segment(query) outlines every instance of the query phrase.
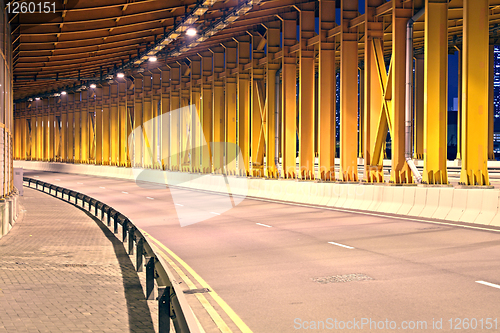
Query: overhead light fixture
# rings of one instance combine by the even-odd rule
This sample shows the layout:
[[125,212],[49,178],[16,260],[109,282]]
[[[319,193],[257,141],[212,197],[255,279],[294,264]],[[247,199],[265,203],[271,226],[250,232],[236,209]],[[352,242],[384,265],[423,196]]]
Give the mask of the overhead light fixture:
[[35,100],[38,101],[41,99],[38,97],[36,97]]
[[197,33],[196,29],[192,28],[190,28],[186,31],[186,35],[191,36],[195,36]]
[[64,95],[68,94],[65,92],[67,91],[63,91],[59,94]]
[[125,74],[123,72],[119,72],[118,74],[117,72],[117,77],[120,78],[124,78]]
[[90,84],[90,88],[93,89],[97,88],[96,87],[96,84],[92,84],[94,83]]
[[28,101],[31,102],[34,100],[31,98],[29,98]]
[[157,57],[155,56],[151,56],[150,58],[149,56],[149,61],[152,62],[156,62],[157,61]]

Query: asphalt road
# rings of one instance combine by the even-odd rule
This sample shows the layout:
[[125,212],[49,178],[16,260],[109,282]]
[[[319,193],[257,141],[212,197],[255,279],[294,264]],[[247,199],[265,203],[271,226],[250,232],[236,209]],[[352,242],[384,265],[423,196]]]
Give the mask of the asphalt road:
[[[129,217],[139,227],[164,244],[204,279],[253,332],[341,331],[358,332],[452,332],[500,332],[500,232],[366,214],[249,199],[245,199],[234,207],[228,197],[181,189],[154,189],[141,187],[130,181],[64,174],[25,171],[25,175],[79,191],[105,202]],[[210,299],[224,321],[231,322],[224,308]],[[199,222],[181,227],[182,219]],[[237,332],[235,324],[230,322],[227,327]],[[476,282],[483,281],[491,285]]]

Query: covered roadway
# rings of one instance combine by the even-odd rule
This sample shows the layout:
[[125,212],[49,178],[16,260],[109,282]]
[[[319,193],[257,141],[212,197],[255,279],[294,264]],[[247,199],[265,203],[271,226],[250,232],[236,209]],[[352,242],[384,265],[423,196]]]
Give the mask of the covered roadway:
[[[500,239],[500,228],[460,223],[445,223],[439,220],[405,218],[308,205],[294,204],[247,197],[234,208],[221,213],[216,213],[228,197],[212,193],[175,188],[166,189],[124,180],[59,173],[28,171],[26,175],[89,195],[112,206],[126,215],[140,228],[164,245],[158,248],[183,271],[179,280],[188,285],[187,278],[199,288],[209,286],[210,292],[204,294],[229,328],[234,331],[245,331],[245,327],[254,332],[292,332],[299,328],[312,328],[313,322],[332,320],[348,322],[353,320],[394,321],[400,331],[405,322],[426,322],[428,331],[433,331],[431,322],[443,319],[443,331],[450,331],[449,320],[453,319],[453,327],[463,318],[492,319],[498,318]],[[213,217],[192,225],[181,227],[179,210]],[[214,320],[195,298],[190,303],[201,323]],[[232,310],[245,326],[233,323]],[[211,293],[219,296],[228,306],[222,306]],[[352,331],[367,332],[368,325]]]
[[[466,331],[474,318],[477,330],[498,331],[500,280],[500,167],[494,155],[495,46],[499,40],[500,0],[139,0],[56,0],[46,13],[13,12],[16,0],[4,3],[12,38],[13,129],[12,156],[15,167],[25,167],[25,175],[87,194],[123,213],[150,238],[176,276],[173,282],[182,288],[197,319],[206,332],[289,332],[304,329],[332,331],[330,324],[360,321],[350,331],[376,331],[365,320],[376,322],[376,330]],[[450,123],[449,90],[457,95],[457,123]],[[456,82],[449,78],[450,55],[457,56]],[[138,182],[140,171],[156,179]],[[455,132],[456,145],[452,145],[449,132]]]

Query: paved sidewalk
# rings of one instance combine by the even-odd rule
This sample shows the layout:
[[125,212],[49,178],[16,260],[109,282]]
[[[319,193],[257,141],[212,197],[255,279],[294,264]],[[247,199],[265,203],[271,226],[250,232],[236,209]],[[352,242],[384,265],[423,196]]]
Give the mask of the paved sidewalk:
[[10,232],[0,240],[0,332],[154,332],[151,314],[136,272],[122,245],[108,229],[95,221],[84,212],[58,199],[33,189],[25,188],[25,195],[20,200],[22,212],[21,217]]

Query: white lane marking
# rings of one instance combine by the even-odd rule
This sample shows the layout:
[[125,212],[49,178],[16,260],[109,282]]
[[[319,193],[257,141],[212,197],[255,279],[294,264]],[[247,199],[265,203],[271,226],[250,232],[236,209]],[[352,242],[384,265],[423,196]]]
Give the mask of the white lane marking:
[[176,206],[184,206],[181,204],[175,203]]
[[216,215],[220,215],[220,213],[213,212],[209,212]]
[[60,181],[60,179],[55,179],[55,181]]
[[492,287],[499,289],[500,289],[500,285],[495,284],[484,281],[474,281],[477,283]]
[[122,191],[123,194],[130,194],[128,192]]
[[255,223],[258,225],[266,227],[271,228],[272,226],[260,223]]
[[105,187],[104,187],[100,187],[98,188],[105,189]]
[[35,178],[39,178],[39,176],[34,176]]
[[150,197],[146,197],[147,199],[154,200],[154,198]]
[[77,182],[77,184],[83,185],[82,184],[84,183]]
[[332,242],[327,242],[330,244],[346,248],[350,249],[354,249],[354,247],[349,246],[338,243]]

